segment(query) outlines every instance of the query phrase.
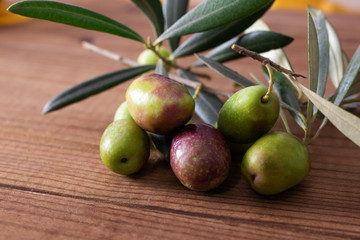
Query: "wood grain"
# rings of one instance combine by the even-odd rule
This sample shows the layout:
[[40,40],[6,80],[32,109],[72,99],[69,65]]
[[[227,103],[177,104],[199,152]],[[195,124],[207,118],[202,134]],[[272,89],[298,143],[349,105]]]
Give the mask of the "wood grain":
[[[90,39],[96,44],[134,59],[141,50],[139,43],[105,34],[98,33],[43,21],[32,20],[24,24],[0,29],[0,239],[360,239],[360,149],[329,124],[315,143],[309,147],[311,166],[310,175],[299,185],[277,196],[265,197],[253,192],[241,176],[239,166],[241,155],[234,159],[230,176],[222,186],[210,192],[200,193],[187,190],[178,182],[166,161],[160,161],[154,154],[145,169],[131,177],[121,176],[108,171],[99,158],[98,145],[102,132],[111,121],[115,110],[124,99],[127,83],[59,111],[43,116],[40,110],[51,97],[75,84],[93,77],[123,67],[117,63],[80,48],[80,39]],[[297,72],[307,75],[306,36],[306,15],[301,12],[269,12],[265,18],[273,30],[291,35],[296,39],[286,50]],[[95,1],[68,1],[103,13],[138,31],[142,35],[152,35],[149,23],[132,4],[126,1],[107,0],[105,5]],[[333,15],[328,17],[338,30],[346,52],[350,57],[360,42],[360,26],[353,23],[359,20],[359,15]],[[244,59],[227,65],[246,76],[251,72],[262,78],[260,66],[253,61]],[[208,84],[226,91],[236,91],[231,82],[219,77],[209,70],[203,69],[214,77]],[[303,132],[290,121],[294,134],[301,137]],[[181,64],[191,62],[194,58],[184,58]],[[274,129],[285,130],[279,121]],[[329,84],[327,92],[334,90]]]

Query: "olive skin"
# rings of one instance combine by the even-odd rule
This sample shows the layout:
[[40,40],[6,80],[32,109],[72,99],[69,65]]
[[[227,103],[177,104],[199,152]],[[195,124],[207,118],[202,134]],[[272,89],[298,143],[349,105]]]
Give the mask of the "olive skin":
[[265,195],[271,195],[280,193],[297,184],[303,180],[308,175],[310,167],[310,163],[307,149],[296,137],[291,134],[283,132],[273,132],[265,135],[256,141],[246,152],[243,158],[241,166],[241,172],[251,186],[257,193]]
[[127,104],[125,100],[124,102],[120,104],[120,105],[117,109],[114,115],[114,117],[113,121],[119,120],[122,119],[126,119],[133,120],[133,119],[128,111]]
[[220,132],[229,140],[234,143],[238,143],[245,144],[253,142],[257,139],[271,130],[278,118],[280,109],[280,104],[278,96],[272,92],[267,102],[262,102],[262,97],[266,95],[267,89],[265,86],[252,86],[240,90],[231,96],[224,104],[219,113],[217,126]]
[[142,128],[150,132],[162,135],[166,135],[171,133],[185,125],[192,117],[195,109],[195,102],[186,87],[180,83],[167,77],[153,73],[149,74],[143,75],[133,81],[126,91],[126,100],[129,113],[137,124]]
[[186,126],[177,133],[173,138],[170,151],[170,164],[173,171],[176,176],[183,185],[188,188],[195,191],[206,191],[218,187],[228,176],[231,163],[231,154],[224,138],[219,131],[212,126],[204,123],[194,123]]
[[103,164],[114,172],[125,175],[129,175],[138,172],[148,160],[150,152],[150,142],[147,133],[136,124],[133,120],[125,119],[121,119],[111,123],[106,129],[103,134],[100,141],[100,154]]

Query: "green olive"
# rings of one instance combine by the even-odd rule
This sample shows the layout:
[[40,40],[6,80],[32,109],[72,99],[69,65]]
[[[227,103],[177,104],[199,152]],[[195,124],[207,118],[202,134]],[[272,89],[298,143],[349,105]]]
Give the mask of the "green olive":
[[147,161],[150,153],[150,145],[149,138],[146,132],[137,125],[133,120],[126,119],[122,119],[112,122],[106,129],[101,137],[100,146],[100,155],[103,162],[110,170],[120,174],[127,175],[135,173],[139,171]]

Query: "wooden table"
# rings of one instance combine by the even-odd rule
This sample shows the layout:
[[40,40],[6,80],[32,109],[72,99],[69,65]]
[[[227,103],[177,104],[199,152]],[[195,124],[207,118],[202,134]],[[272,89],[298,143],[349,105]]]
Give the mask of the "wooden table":
[[[127,83],[59,111],[45,115],[41,114],[42,107],[53,96],[75,84],[124,66],[83,49],[80,45],[81,39],[91,39],[95,44],[134,59],[139,52],[139,43],[109,35],[37,20],[33,20],[21,25],[0,28],[0,217],[0,239],[323,239],[360,239],[360,148],[347,139],[329,123],[321,136],[309,149],[311,160],[311,173],[301,184],[277,196],[267,197],[260,196],[250,189],[239,171],[239,159],[234,159],[230,176],[222,186],[215,190],[204,193],[187,190],[177,180],[166,162],[157,161],[155,156],[142,172],[131,177],[121,176],[110,172],[100,161],[98,144],[103,131],[112,120],[114,111],[123,100]],[[286,50],[297,72],[307,75],[306,36],[306,14],[302,12],[270,12],[264,17],[273,30],[288,34],[296,39]],[[70,2],[93,9],[118,20],[145,36],[153,31],[144,16],[128,1],[109,0],[104,2],[72,0]],[[351,57],[360,42],[360,16],[333,15],[328,17],[338,30],[346,52]],[[242,60],[228,65],[247,77],[250,71],[262,78],[259,64],[250,60]],[[233,84],[204,68],[214,79],[208,84],[228,91],[234,91]],[[302,131],[290,122],[294,134],[302,137]],[[274,129],[285,130],[280,121]],[[181,61],[191,61],[192,57]]]

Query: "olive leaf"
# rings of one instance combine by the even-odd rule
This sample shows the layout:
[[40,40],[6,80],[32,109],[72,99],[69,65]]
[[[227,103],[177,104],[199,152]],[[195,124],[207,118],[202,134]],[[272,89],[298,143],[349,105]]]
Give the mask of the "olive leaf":
[[321,96],[324,96],[327,81],[329,68],[329,39],[327,30],[326,25],[326,21],[324,16],[322,12],[318,11],[313,8],[309,6],[308,7],[308,11],[311,15],[314,21],[315,27],[315,29],[317,33],[319,53],[319,67],[318,73],[317,88],[316,93]]
[[360,46],[359,46],[353,56],[347,68],[339,85],[333,98],[332,97],[332,102],[336,105],[340,105],[343,100],[347,94],[354,82],[355,81],[360,69]]
[[227,78],[244,87],[247,87],[255,85],[255,83],[247,79],[241,75],[234,71],[228,68],[220,63],[205,57],[195,54],[196,57],[210,68],[212,69],[223,76]]
[[163,14],[161,2],[158,0],[132,0],[132,2],[136,4],[138,8],[142,10],[148,18],[152,24],[154,28],[157,35],[158,37],[164,30],[164,16]]
[[[315,91],[316,91],[318,83],[319,71],[319,47],[318,38],[314,21],[310,13],[308,11],[308,52],[309,74],[309,84],[310,90]],[[308,101],[307,108],[307,123],[311,123],[314,112],[313,103],[310,101]]]
[[[163,9],[165,21],[165,29],[167,29],[181,17],[187,12],[188,6],[188,0],[165,0],[163,4]],[[175,37],[170,39],[169,40],[169,44],[172,51],[174,51],[179,45],[181,37]]]
[[68,89],[56,96],[47,103],[43,109],[44,114],[52,111],[57,110],[71,104],[82,100],[86,98],[106,90],[139,75],[152,69],[154,69],[154,65],[144,65],[146,66],[141,66],[124,69],[102,75],[76,85]]
[[335,88],[337,88],[343,76],[344,71],[343,54],[342,47],[338,36],[336,31],[329,21],[326,21],[326,26],[328,34],[329,40],[329,47],[330,45],[329,52],[330,57],[329,60],[329,76]]
[[26,0],[15,3],[8,8],[8,11],[17,14],[28,17],[41,19],[61,23],[86,29],[107,33],[131,39],[144,43],[144,39],[134,31],[114,20],[105,16],[87,9],[72,5],[54,1],[38,0]]
[[[213,125],[217,122],[218,114],[220,110],[223,105],[223,102],[214,94],[202,91],[201,90],[198,96],[195,101],[195,111],[198,116],[206,123]],[[180,70],[178,72],[180,77],[194,81],[199,82],[199,80],[195,78],[192,74],[186,71]],[[189,92],[193,94],[195,93],[195,89],[190,87],[188,87]]]
[[222,43],[238,35],[250,26],[266,12],[270,8],[271,4],[249,16],[245,18],[217,28],[208,31],[197,33],[188,39],[183,43],[175,50],[173,54],[175,58],[187,56],[196,53],[204,51],[217,46]]
[[160,59],[159,58],[157,65],[156,63],[155,73],[168,77],[168,73],[162,60]]
[[[282,34],[270,31],[255,31],[257,32],[252,32],[239,37],[236,37],[224,43],[217,47],[213,50],[206,54],[205,57],[221,63],[240,58],[245,56],[241,55],[231,49],[231,47],[234,43],[249,50],[259,53],[266,52],[273,49],[281,48],[287,45],[293,41],[293,38]],[[201,66],[204,64],[200,61],[198,61],[191,66]]]
[[197,32],[201,32],[216,28],[247,17],[258,11],[269,4],[273,0],[259,0],[255,1],[241,0],[207,0],[202,2],[183,16],[155,40],[155,45],[163,41],[163,40],[188,34]]
[[318,95],[314,92],[300,84],[301,83],[296,83],[303,92],[314,104],[329,120],[333,125],[347,137],[357,145],[360,146],[360,118],[359,118],[330,102]]

